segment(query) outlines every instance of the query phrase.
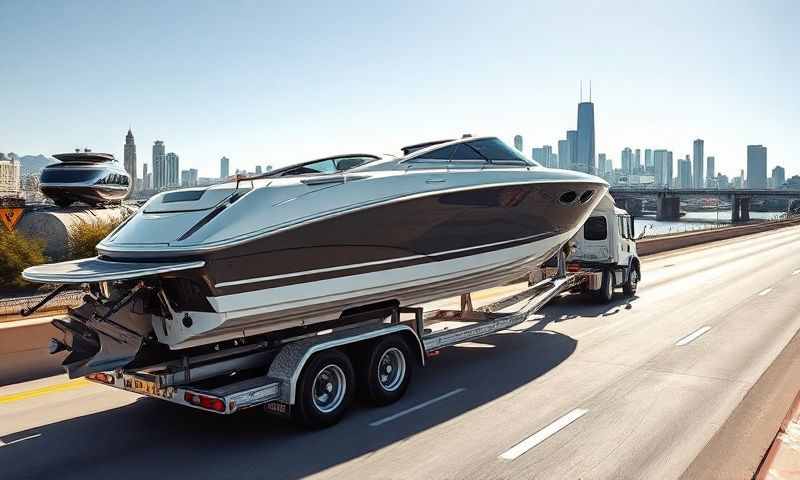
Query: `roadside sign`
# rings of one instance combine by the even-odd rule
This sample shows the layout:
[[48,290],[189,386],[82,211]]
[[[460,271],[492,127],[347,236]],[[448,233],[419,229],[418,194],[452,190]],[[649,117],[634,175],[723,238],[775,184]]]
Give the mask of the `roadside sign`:
[[14,232],[13,231],[16,225],[21,218],[23,214],[24,208],[0,208],[0,219],[2,222],[10,232]]

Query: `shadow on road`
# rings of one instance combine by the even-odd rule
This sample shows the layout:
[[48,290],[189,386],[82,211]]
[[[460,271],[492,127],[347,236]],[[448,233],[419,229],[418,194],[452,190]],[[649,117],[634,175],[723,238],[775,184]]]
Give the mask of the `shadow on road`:
[[[34,435],[41,436],[0,448],[1,478],[124,478],[156,475],[160,477],[236,478],[240,477],[295,478],[316,473],[408,438],[500,397],[540,377],[561,363],[575,351],[577,341],[564,334],[534,332],[530,334],[499,334],[483,338],[480,343],[490,348],[447,348],[423,369],[417,369],[407,395],[396,404],[377,409],[356,403],[341,424],[322,431],[305,431],[283,420],[271,417],[258,410],[247,411],[231,416],[221,416],[174,405],[158,400],[142,398],[130,405],[46,425],[3,437],[6,442]],[[368,424],[460,388],[466,391],[377,427]]]
[[543,330],[551,323],[558,323],[580,317],[585,318],[592,318],[611,317],[619,314],[622,310],[633,308],[634,303],[639,297],[635,295],[631,297],[616,292],[611,302],[607,303],[597,303],[591,295],[584,293],[574,293],[557,297],[552,300],[538,313],[543,316],[528,330]]

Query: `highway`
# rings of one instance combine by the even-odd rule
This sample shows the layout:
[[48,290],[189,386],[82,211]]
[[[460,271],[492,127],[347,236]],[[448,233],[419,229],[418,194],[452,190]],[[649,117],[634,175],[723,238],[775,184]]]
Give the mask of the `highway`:
[[564,295],[520,327],[443,351],[415,374],[407,395],[397,404],[375,409],[357,403],[340,425],[321,431],[304,431],[283,420],[252,410],[228,418],[194,410],[61,376],[0,388],[0,478],[140,478],[155,475],[172,478],[387,478],[391,479],[486,478],[679,478],[800,329],[800,227],[793,227],[644,258],[642,282],[636,298],[628,299],[618,292],[613,305],[598,305],[579,295]]

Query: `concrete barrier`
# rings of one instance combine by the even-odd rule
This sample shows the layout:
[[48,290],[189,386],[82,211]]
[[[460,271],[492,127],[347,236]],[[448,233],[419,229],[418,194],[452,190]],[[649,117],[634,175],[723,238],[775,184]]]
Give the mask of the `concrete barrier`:
[[796,225],[800,225],[800,218],[781,221],[762,222],[746,225],[741,225],[676,234],[657,236],[637,241],[637,251],[640,256],[645,256],[711,242],[733,238]]
[[53,337],[59,338],[62,333],[50,324],[53,317],[41,317],[30,319],[0,323],[0,386],[6,385],[62,373],[61,363],[66,354],[50,355],[47,349],[49,339]]

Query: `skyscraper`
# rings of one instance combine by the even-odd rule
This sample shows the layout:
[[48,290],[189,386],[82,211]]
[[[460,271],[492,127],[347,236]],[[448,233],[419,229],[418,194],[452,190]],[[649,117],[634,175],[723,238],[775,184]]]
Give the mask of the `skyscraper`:
[[136,146],[134,141],[134,137],[130,128],[129,129],[125,138],[124,151],[124,167],[125,169],[131,177],[133,184],[133,190],[138,190],[137,181],[138,176],[137,167]]
[[564,169],[569,169],[571,156],[570,149],[570,145],[568,140],[564,139],[565,140],[559,140],[557,145],[559,162],[559,168]]
[[681,188],[691,188],[693,184],[692,179],[692,163],[687,154],[685,159],[679,159],[678,164],[679,176],[678,176]]
[[261,165],[257,165],[255,168],[255,174],[257,174],[258,175],[263,173],[262,171],[262,167]]
[[166,173],[165,150],[164,141],[156,140],[152,148],[152,161],[151,161],[153,170],[152,174],[153,176],[152,189],[156,190],[160,190],[166,186]]
[[549,145],[545,145],[540,148],[533,147],[532,152],[532,156],[533,160],[542,165],[549,168],[557,168],[557,165],[553,165],[554,158],[552,152],[552,147]]
[[704,141],[701,139],[696,139],[693,143],[693,188],[703,188],[704,184],[703,166],[704,158]]
[[715,160],[715,156],[708,156],[706,162],[706,179],[716,179]]
[[229,175],[229,160],[227,157],[223,156],[220,160],[220,179],[224,179],[228,177]]
[[621,158],[620,156],[621,164],[621,168],[624,174],[630,175],[634,173],[633,170],[633,162],[632,151],[629,147],[625,147],[621,152]]
[[168,152],[165,157],[166,161],[166,167],[165,186],[173,188],[180,186],[179,156],[173,152]]
[[638,149],[635,149],[634,158],[634,168],[633,166],[634,173],[638,173],[636,174],[642,173],[643,170],[641,162],[641,149],[636,148]]
[[577,139],[578,137],[577,130],[568,130],[566,133],[566,137],[569,145],[570,159],[569,157],[568,168],[576,171],[577,157]]
[[667,150],[663,149],[658,149],[653,153],[654,171],[654,183],[658,186],[668,186],[667,159]]
[[747,176],[746,178],[747,188],[754,189],[767,189],[767,148],[762,145],[747,145]]
[[607,163],[606,154],[604,153],[598,153],[597,170],[597,175],[601,176],[605,176],[607,172],[607,166],[606,161]]
[[591,100],[588,102],[581,102],[578,106],[577,131],[577,156],[575,169],[579,169],[586,172],[591,173],[595,173],[595,136],[594,113],[594,105]]
[[523,137],[520,135],[515,135],[514,138],[514,145],[517,150],[521,152],[523,152]]
[[772,179],[772,188],[776,189],[781,188],[786,181],[785,176],[785,169],[780,166],[773,167],[771,181]]
[[148,190],[152,188],[150,184],[149,186],[148,171],[148,164],[144,162],[143,166],[142,185],[142,190]]
[[666,164],[665,168],[666,184],[667,187],[672,187],[674,183],[673,157],[673,151],[667,151]]
[[653,151],[650,149],[645,149],[645,164],[644,166],[646,171],[651,172],[653,171],[654,165]]
[[193,187],[198,185],[198,169],[190,169],[181,171],[181,187]]

